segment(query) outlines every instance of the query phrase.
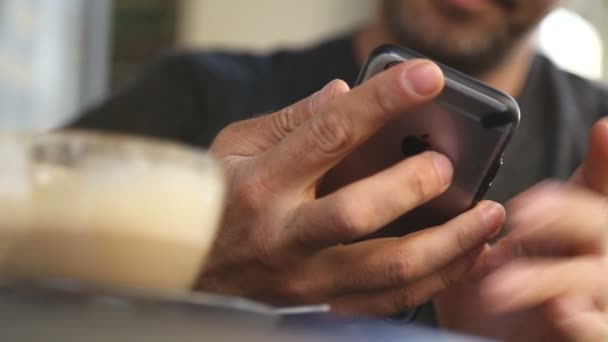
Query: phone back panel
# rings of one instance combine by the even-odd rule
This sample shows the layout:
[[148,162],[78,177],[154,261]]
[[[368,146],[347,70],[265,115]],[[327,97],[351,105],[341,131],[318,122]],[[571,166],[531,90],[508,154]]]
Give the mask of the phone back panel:
[[[414,231],[443,223],[474,206],[486,193],[502,161],[502,155],[519,122],[519,110],[515,101],[509,96],[442,65],[447,85],[435,101],[416,110],[405,113],[387,124],[327,174],[320,184],[319,194],[323,195],[388,168],[410,156],[427,149],[439,152],[448,157],[454,166],[454,174],[452,184],[444,194],[404,216],[374,236],[401,236]],[[375,51],[360,75],[359,84],[399,62],[419,56],[412,52],[391,47],[385,47]],[[394,191],[405,191],[399,188]]]

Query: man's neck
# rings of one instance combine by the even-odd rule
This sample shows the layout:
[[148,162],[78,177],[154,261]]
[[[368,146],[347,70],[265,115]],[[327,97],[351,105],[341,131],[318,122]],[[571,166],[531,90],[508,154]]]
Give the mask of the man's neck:
[[[483,74],[474,76],[488,84],[513,96],[519,96],[524,88],[534,55],[534,49],[530,39],[526,37],[518,44],[513,49],[509,55],[505,57],[503,62],[491,70]],[[375,47],[384,44],[395,44],[394,40],[390,38],[390,34],[384,31],[383,25],[375,23],[368,26],[364,27],[356,33],[354,41],[354,49],[357,62],[361,65],[364,63],[367,57]]]
[[524,90],[529,72],[532,65],[532,61],[534,57],[535,51],[531,42],[530,38],[526,37],[513,48],[509,55],[504,58],[502,63],[486,73],[478,76],[479,79],[490,85],[515,97],[519,96]]

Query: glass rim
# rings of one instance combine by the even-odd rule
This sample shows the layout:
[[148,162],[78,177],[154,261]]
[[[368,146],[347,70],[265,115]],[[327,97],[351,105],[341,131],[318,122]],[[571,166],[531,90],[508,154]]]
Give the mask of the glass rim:
[[139,159],[152,163],[164,164],[169,162],[176,163],[181,166],[195,166],[207,169],[220,169],[220,165],[208,150],[194,146],[166,139],[122,133],[74,129],[35,134],[29,134],[0,132],[0,141],[6,137],[19,143],[23,143],[31,160],[35,161],[52,163],[60,161],[56,158],[63,157],[67,153],[77,160],[88,158],[129,161]]

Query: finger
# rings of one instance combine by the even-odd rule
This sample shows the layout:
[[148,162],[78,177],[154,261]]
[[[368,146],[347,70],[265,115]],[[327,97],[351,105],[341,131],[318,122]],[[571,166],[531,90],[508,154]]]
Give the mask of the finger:
[[589,141],[589,149],[585,160],[582,167],[575,174],[572,179],[575,184],[584,185],[604,195],[608,195],[608,118],[604,118],[592,128]]
[[494,247],[491,253],[495,255],[501,254],[511,254],[510,257],[534,256],[559,256],[567,254],[587,254],[591,253],[602,254],[606,248],[605,242],[608,237],[608,199],[596,193],[572,186],[545,183],[532,189],[510,202],[506,208],[509,213],[508,226],[509,233]]
[[338,298],[330,302],[331,306],[336,312],[351,313],[365,313],[377,316],[389,316],[405,312],[425,303],[440,292],[444,290],[464,277],[474,264],[478,254],[477,251],[464,256],[454,262],[450,265],[439,271],[407,286],[401,286],[396,288],[379,291],[346,295]]
[[428,61],[413,60],[385,71],[335,100],[316,116],[302,125],[280,143],[258,158],[257,162],[266,167],[270,166],[267,176],[273,179],[275,185],[282,188],[292,188],[307,189],[314,188],[319,178],[335,165],[345,156],[369,137],[382,126],[397,116],[428,102],[439,94],[445,82],[440,68]]
[[260,123],[260,131],[268,133],[269,141],[274,145],[290,134],[294,130],[302,124],[314,116],[322,110],[337,97],[348,92],[350,88],[343,80],[334,80],[326,85],[323,89],[309,97],[270,115],[265,116]]
[[373,240],[340,247],[321,254],[323,261],[317,270],[319,274],[325,274],[323,278],[316,277],[318,283],[329,295],[352,291],[374,291],[404,286],[436,273],[458,259],[482,247],[500,228],[504,219],[504,211],[501,206],[492,202],[482,202],[474,209],[441,226],[421,231],[402,238]]
[[217,136],[210,150],[219,156],[252,156],[262,153],[276,144],[330,103],[335,98],[349,91],[349,87],[344,81],[334,80],[326,85],[323,89],[307,98],[276,112],[251,119],[237,122],[229,126]]
[[548,313],[550,320],[561,334],[569,341],[604,341],[608,340],[608,315],[597,311],[584,300],[577,298],[563,298],[554,300],[547,304],[546,312]]
[[386,170],[345,187],[332,194],[304,205],[298,210],[291,228],[284,231],[287,243],[291,245],[295,244],[302,248],[320,248],[348,242],[367,236],[413,209],[421,205],[444,192],[449,185],[453,171],[451,164],[447,158],[435,152],[428,152],[408,159]]
[[571,341],[582,342],[589,342],[608,341],[608,318],[603,314],[596,312],[587,312],[585,313],[581,313],[573,318],[563,322],[558,325],[559,331]]
[[541,306],[551,300],[564,296],[581,296],[592,298],[596,305],[603,307],[606,305],[606,287],[608,283],[606,272],[600,257],[589,257],[587,258],[579,258],[566,261],[558,260],[515,261],[495,272],[483,281],[481,287],[481,297],[485,305],[497,313],[503,313],[527,310]]

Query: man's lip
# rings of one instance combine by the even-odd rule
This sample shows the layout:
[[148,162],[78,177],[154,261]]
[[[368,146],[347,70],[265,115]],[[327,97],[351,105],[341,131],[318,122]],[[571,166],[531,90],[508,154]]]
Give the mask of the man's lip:
[[449,6],[455,9],[465,12],[477,12],[482,10],[488,6],[497,6],[504,9],[509,10],[513,9],[516,6],[517,0],[444,0]]
[[486,6],[488,5],[489,0],[446,0],[449,4],[451,7],[456,8],[461,10],[472,11],[476,11],[480,10]]
[[494,2],[506,9],[509,10],[510,10],[514,9],[517,5],[518,0],[494,0]]

